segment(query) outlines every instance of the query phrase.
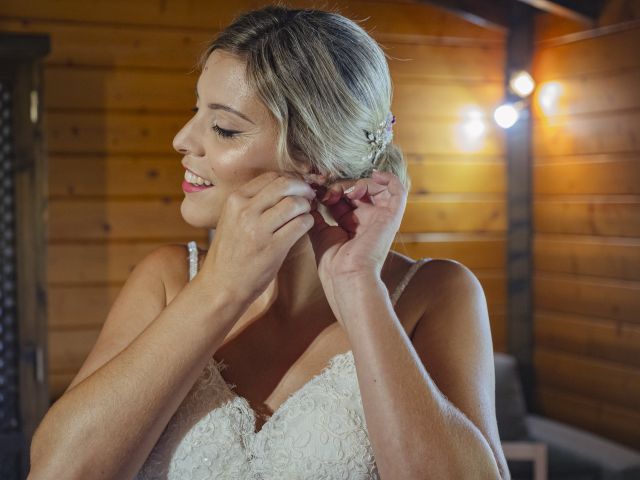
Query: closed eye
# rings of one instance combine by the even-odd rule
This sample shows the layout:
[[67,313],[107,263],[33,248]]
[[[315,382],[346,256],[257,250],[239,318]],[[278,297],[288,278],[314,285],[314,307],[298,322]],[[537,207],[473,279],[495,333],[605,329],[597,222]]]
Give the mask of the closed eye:
[[218,126],[214,124],[212,128],[218,135],[224,138],[231,138],[241,132],[223,129]]

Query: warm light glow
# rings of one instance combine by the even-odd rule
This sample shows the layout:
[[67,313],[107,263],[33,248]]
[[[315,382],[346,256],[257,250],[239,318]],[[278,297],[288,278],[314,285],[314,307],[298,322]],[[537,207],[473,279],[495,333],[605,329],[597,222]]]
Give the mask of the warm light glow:
[[511,76],[510,83],[510,87],[512,91],[518,95],[523,98],[529,96],[533,91],[535,87],[535,83],[533,79],[529,73],[523,70],[515,73]]
[[462,109],[461,114],[462,120],[456,127],[456,141],[459,148],[465,152],[476,151],[483,147],[486,131],[486,127],[485,116],[482,110],[476,106],[468,106]]
[[558,107],[558,101],[562,92],[562,87],[560,83],[556,82],[547,82],[549,83],[542,84],[538,92],[538,100],[541,110],[548,115],[557,113]]
[[507,129],[514,125],[517,121],[519,117],[519,113],[516,107],[512,104],[507,103],[500,106],[495,110],[494,114],[494,118],[497,124],[501,127]]

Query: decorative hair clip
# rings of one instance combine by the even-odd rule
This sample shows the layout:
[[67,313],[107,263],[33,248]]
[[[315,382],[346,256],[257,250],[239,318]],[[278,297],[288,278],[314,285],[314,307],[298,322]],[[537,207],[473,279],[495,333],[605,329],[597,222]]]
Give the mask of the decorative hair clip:
[[363,157],[363,160],[368,161],[374,164],[380,155],[391,141],[393,137],[393,125],[396,119],[394,115],[390,111],[385,120],[379,124],[376,132],[364,131],[371,150],[369,154]]

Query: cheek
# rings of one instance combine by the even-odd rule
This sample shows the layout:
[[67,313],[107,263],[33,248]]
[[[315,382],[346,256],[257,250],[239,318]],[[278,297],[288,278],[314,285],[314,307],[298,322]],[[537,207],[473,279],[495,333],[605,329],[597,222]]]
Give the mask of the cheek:
[[246,144],[236,145],[218,149],[211,161],[212,178],[216,179],[230,186],[239,186],[267,171],[278,171],[279,169],[275,156],[275,147],[260,145],[254,143],[250,145]]

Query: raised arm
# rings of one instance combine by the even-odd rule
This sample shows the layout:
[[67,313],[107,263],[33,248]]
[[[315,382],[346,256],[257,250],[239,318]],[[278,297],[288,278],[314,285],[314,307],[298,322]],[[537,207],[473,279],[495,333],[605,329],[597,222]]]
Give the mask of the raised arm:
[[172,247],[166,246],[154,251],[135,268],[116,300],[93,350],[74,381],[60,399],[49,410],[33,436],[31,447],[31,466],[30,479],[130,479],[138,472],[170,419],[243,310],[243,305],[232,300],[224,290],[210,291],[196,278],[183,289],[164,310],[164,287],[158,274],[165,266]]
[[50,409],[34,434],[31,446],[31,480],[52,479],[130,479],[139,471],[170,419],[237,320],[273,280],[290,248],[313,226],[313,218],[309,213],[311,200],[315,195],[311,187],[302,181],[267,172],[249,181],[229,196],[217,225],[217,232],[199,274],[164,308],[164,286],[158,279],[158,273],[175,267],[175,262],[166,262],[166,251],[160,250],[150,254],[131,274],[112,308],[99,339],[77,378],[65,393]]

